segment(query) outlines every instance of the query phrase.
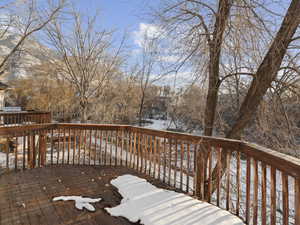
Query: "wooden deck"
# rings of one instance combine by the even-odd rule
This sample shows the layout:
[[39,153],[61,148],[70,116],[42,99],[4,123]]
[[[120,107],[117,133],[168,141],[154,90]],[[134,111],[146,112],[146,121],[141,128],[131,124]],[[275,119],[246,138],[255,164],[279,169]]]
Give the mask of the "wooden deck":
[[[54,167],[48,167],[32,169],[22,172],[5,174],[0,176],[0,225],[14,225],[18,224],[29,225],[43,225],[70,224],[108,225],[112,224],[117,225],[125,225],[134,224],[123,218],[112,217],[105,212],[104,207],[113,207],[120,203],[121,197],[115,188],[110,185],[110,180],[120,175],[128,173],[144,177],[133,170],[128,169],[121,167],[114,168],[110,167],[67,166],[66,166],[58,166]],[[53,197],[63,195],[80,195],[92,197],[101,197],[103,200],[95,204],[96,212],[80,211],[75,208],[73,201],[66,201],[52,202]],[[166,187],[149,177],[145,177],[157,186]]]

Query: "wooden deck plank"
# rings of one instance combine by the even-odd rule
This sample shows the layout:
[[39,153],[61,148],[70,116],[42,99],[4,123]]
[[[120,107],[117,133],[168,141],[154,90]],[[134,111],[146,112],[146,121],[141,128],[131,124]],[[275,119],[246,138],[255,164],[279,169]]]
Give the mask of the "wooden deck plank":
[[[118,217],[112,217],[104,211],[104,207],[113,207],[119,204],[121,200],[121,196],[115,188],[110,185],[111,179],[123,174],[131,174],[146,178],[155,185],[166,188],[168,187],[149,177],[142,175],[131,169],[127,169],[123,167],[109,167],[73,166],[65,165],[63,166],[55,166],[26,170],[23,172],[2,174],[0,177],[0,225],[76,225],[74,224],[91,225],[104,224],[108,225],[112,224],[121,225],[132,225],[129,221],[124,218]],[[66,202],[60,201],[56,202],[52,202],[53,197],[63,195],[81,195],[96,198],[101,197],[102,201],[95,204],[96,212],[81,211],[76,209],[72,201]]]

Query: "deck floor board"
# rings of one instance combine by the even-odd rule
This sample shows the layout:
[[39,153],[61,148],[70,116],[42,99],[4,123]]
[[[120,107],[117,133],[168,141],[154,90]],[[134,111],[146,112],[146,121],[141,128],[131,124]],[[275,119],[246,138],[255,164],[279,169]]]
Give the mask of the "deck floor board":
[[[0,176],[0,225],[73,225],[77,224],[86,225],[97,225],[101,224],[108,225],[112,224],[117,225],[133,225],[129,221],[124,218],[118,217],[112,217],[103,209],[106,207],[114,207],[120,203],[121,197],[115,188],[110,185],[110,180],[120,175],[127,174],[131,174],[151,180],[151,178],[144,175],[139,174],[133,170],[121,167],[112,167],[70,166],[55,166],[26,170],[18,173],[12,172]],[[102,201],[94,204],[96,212],[81,211],[76,209],[73,201],[62,202],[64,201],[52,202],[53,197],[63,195],[81,195],[96,198],[101,197]],[[153,183],[158,186],[166,188],[166,186],[152,179]]]

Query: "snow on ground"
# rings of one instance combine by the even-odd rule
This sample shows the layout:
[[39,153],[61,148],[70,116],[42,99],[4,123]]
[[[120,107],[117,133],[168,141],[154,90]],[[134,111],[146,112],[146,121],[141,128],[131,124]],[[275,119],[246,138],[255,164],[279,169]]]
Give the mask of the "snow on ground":
[[85,208],[89,211],[95,211],[95,209],[93,205],[89,203],[95,203],[101,201],[101,198],[91,199],[93,198],[87,198],[80,196],[58,196],[60,197],[55,197],[54,196],[53,201],[61,201],[59,200],[66,201],[71,201],[69,200],[75,201],[75,207],[80,210],[83,210]]
[[168,127],[170,123],[170,121],[168,120],[157,120],[153,119],[151,120],[152,124],[147,124],[149,125],[143,126],[146,128],[160,130],[166,130]]
[[184,194],[158,188],[149,183],[145,180],[132,175],[123,175],[111,181],[111,184],[118,188],[119,191],[123,198],[120,205],[113,208],[104,208],[111,216],[121,216],[125,217],[132,222],[136,222],[140,220],[141,223],[147,225],[199,225],[242,225],[244,224],[240,219],[226,211],[207,203],[202,202]]

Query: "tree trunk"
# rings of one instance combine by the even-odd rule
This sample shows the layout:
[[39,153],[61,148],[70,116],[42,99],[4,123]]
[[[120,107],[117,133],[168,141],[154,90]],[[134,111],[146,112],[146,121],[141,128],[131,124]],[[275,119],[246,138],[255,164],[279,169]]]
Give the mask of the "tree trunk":
[[219,64],[221,51],[223,40],[223,36],[226,26],[227,20],[230,14],[231,2],[230,0],[219,0],[218,14],[217,12],[213,35],[213,39],[208,41],[210,54],[209,65],[208,94],[207,92],[204,124],[204,135],[211,136],[213,131],[214,121],[217,103],[218,101],[219,79]]
[[239,111],[239,115],[231,130],[227,134],[226,138],[240,139],[242,133],[244,129],[249,123],[253,117],[258,107],[267,91],[271,86],[276,77],[281,64],[290,42],[295,33],[300,22],[300,0],[292,0],[292,1],[286,15],[276,36],[263,61],[257,70],[256,74],[253,79],[251,85]]
[[144,103],[145,95],[143,91],[142,94],[140,105],[139,112],[138,118],[139,116],[138,121],[139,119],[138,123],[139,121],[139,126],[142,126],[143,110],[144,106]]
[[[208,41],[209,43],[209,51],[210,55],[209,64],[209,76],[208,91],[206,99],[206,105],[204,119],[204,135],[208,136],[212,136],[218,98],[218,93],[220,84],[219,77],[219,70],[221,50],[223,41],[223,36],[226,26],[227,21],[230,14],[231,0],[219,0],[218,12],[216,16],[215,26],[213,33],[213,39]],[[202,148],[203,153],[202,157],[204,158],[207,163],[208,153],[208,148]],[[208,197],[208,185],[205,185],[205,194],[204,198],[207,199]],[[198,161],[198,168],[201,167],[200,163],[202,162]]]
[[86,123],[87,121],[87,113],[88,107],[86,106],[88,106],[86,101],[81,101],[80,106],[81,108],[80,113],[80,117],[81,123]]
[[[284,19],[278,32],[273,42],[258,69],[252,81],[251,85],[243,102],[240,109],[238,118],[234,124],[232,128],[226,136],[227,138],[240,139],[242,133],[244,129],[249,123],[254,115],[265,94],[270,87],[272,83],[276,77],[284,56],[287,50],[289,44],[300,23],[300,0],[292,0],[292,1]],[[218,175],[217,165],[214,169],[212,175],[212,191],[214,192],[216,189],[216,182]],[[222,166],[221,171],[222,176],[227,166],[226,153],[226,149],[222,152],[221,161]]]

